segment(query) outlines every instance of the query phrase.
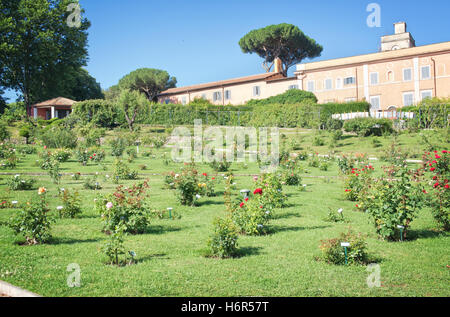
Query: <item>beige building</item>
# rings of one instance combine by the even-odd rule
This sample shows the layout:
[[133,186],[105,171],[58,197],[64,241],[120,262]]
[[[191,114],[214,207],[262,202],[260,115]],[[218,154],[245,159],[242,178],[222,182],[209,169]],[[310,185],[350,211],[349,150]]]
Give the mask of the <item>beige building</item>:
[[381,42],[381,52],[370,54],[302,64],[297,65],[295,77],[285,77],[279,72],[280,66],[276,65],[275,72],[224,81],[186,87],[170,89],[161,93],[159,97],[160,102],[186,104],[198,97],[206,98],[215,104],[243,104],[249,100],[265,98],[282,93],[289,89],[300,89],[312,92],[317,96],[319,103],[336,102],[347,102],[359,100],[365,100],[371,103],[373,110],[391,110],[414,104],[426,98],[437,97],[450,97],[450,42],[441,43],[416,47],[415,42],[411,34],[407,32],[406,23],[401,22],[394,25],[395,34],[382,37]]

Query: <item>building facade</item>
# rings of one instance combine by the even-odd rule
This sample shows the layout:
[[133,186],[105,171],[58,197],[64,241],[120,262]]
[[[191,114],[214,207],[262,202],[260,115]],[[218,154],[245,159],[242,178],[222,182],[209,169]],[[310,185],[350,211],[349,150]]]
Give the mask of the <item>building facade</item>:
[[36,104],[31,107],[31,112],[34,119],[38,119],[49,120],[55,118],[62,119],[69,115],[72,111],[72,106],[77,102],[67,98],[59,97],[53,99]]
[[232,104],[236,105],[243,104],[249,100],[265,98],[283,93],[289,89],[300,89],[312,92],[316,95],[320,103],[335,102],[368,101],[372,106],[372,110],[392,110],[415,104],[426,98],[440,97],[445,98],[450,97],[450,42],[441,43],[416,47],[414,38],[407,30],[406,22],[394,23],[395,34],[381,37],[381,51],[377,53],[317,62],[297,64],[295,77],[284,77],[279,70],[279,65],[276,65],[274,72],[213,83],[170,89],[161,93],[158,100],[162,103],[179,103],[186,104],[198,97],[210,100],[214,104],[223,105]]

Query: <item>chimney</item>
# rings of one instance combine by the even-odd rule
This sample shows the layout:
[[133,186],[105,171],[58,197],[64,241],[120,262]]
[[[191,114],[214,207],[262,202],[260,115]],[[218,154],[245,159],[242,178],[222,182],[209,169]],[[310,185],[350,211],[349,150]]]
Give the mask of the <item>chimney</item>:
[[282,62],[280,58],[276,58],[274,61],[274,72],[277,73],[283,72],[283,69]]
[[399,23],[395,23],[394,26],[395,30],[395,34],[399,34],[406,33],[407,25],[405,22],[397,22]]

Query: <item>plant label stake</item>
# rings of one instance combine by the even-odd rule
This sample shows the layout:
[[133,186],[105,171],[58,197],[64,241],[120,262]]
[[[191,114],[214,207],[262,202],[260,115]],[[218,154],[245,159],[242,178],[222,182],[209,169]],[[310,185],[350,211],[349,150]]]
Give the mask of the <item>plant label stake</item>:
[[341,245],[341,247],[344,247],[345,253],[345,264],[348,265],[348,259],[347,248],[350,247],[350,243],[346,242],[342,242]]
[[169,211],[169,218],[172,219],[172,212],[173,208],[170,207],[166,209]]
[[400,225],[398,225],[397,228],[400,229],[400,240],[403,241],[403,236],[404,226]]
[[240,192],[244,197],[244,199],[248,197],[250,192],[250,190],[246,189],[241,190]]

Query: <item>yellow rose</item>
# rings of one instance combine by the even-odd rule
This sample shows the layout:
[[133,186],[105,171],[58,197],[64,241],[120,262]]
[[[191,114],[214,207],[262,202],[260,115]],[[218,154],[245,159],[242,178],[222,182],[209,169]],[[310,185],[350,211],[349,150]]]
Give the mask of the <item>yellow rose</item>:
[[40,187],[38,191],[39,196],[40,195],[46,193],[46,191],[47,191],[45,187]]

